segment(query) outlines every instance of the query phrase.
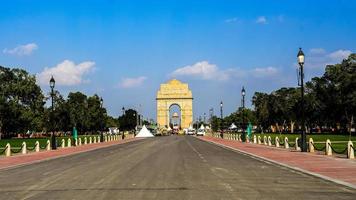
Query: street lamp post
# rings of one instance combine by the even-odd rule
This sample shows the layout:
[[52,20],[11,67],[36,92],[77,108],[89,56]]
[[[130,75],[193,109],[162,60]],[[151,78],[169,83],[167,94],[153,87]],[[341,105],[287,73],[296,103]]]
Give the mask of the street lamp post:
[[224,123],[223,118],[223,103],[221,100],[220,105],[220,110],[221,124],[221,138],[223,138],[223,130],[224,126],[223,128]]
[[[103,130],[102,122],[100,124],[101,126],[100,127],[101,131],[100,129],[100,134],[101,142],[104,142],[104,137],[103,132],[102,128]],[[102,111],[103,105],[103,100],[101,96],[100,101],[100,108]]]
[[[53,123],[54,110],[54,94],[55,80],[52,75],[49,84],[50,82],[51,94],[51,98],[52,102],[51,105],[52,103],[51,110],[52,120],[51,124],[52,122]],[[51,143],[52,150],[53,150],[57,149],[56,140],[56,138],[54,132],[54,125],[52,124],[52,128]]]
[[[301,135],[301,144],[300,144],[302,153],[303,152],[307,152],[306,134],[305,129],[305,125],[304,100],[304,74],[303,70],[304,66],[305,56],[301,48],[299,48],[299,51],[297,55],[297,59],[300,67],[299,70],[300,83],[299,86],[301,86],[301,110],[302,114],[301,119],[302,130]],[[298,81],[299,83],[299,80]]]
[[243,86],[241,91],[242,99],[242,138],[241,138],[244,143],[246,141],[245,126],[245,119],[244,115],[245,103],[245,96],[246,92],[244,87]]

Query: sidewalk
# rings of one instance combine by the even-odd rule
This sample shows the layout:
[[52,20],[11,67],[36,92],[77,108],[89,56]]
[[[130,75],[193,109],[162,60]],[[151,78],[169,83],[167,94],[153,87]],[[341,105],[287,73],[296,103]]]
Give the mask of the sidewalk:
[[298,152],[280,148],[272,147],[250,143],[244,143],[237,141],[229,140],[207,136],[198,138],[205,141],[210,142],[230,148],[234,149],[241,152],[281,165],[309,174],[316,176],[344,185],[351,187],[356,189],[356,160],[352,160],[343,158],[338,158],[330,156],[322,155],[315,153],[306,153]]
[[138,140],[140,140],[141,139],[131,138],[133,139],[129,139],[113,141],[101,143],[95,143],[83,145],[75,147],[59,148],[56,150],[44,151],[36,152],[32,152],[25,155],[19,154],[14,155],[10,157],[1,156],[0,159],[0,170],[2,169],[25,165],[52,159],[62,157],[79,153],[84,152],[92,151],[93,150],[107,147],[115,145],[120,144],[126,143]]

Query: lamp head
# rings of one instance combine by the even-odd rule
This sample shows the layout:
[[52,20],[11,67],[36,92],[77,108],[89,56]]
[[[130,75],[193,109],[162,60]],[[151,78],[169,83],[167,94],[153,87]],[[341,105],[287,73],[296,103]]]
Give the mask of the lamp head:
[[305,57],[304,52],[303,54],[302,48],[299,48],[299,51],[297,55],[297,59],[300,66],[301,64],[301,66],[304,65]]
[[53,75],[50,80],[50,87],[53,89],[55,86],[55,78],[54,80]]

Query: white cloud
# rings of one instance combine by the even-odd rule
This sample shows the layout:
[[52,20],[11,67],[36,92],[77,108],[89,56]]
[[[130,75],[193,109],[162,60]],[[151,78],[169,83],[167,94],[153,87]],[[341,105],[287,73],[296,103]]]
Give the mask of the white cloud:
[[148,77],[142,76],[135,78],[123,78],[119,84],[119,87],[122,88],[132,88],[141,86],[147,78]]
[[78,64],[76,64],[72,61],[68,60],[64,60],[64,61],[60,63],[53,67],[49,68],[46,67],[42,72],[37,74],[36,77],[38,82],[43,85],[48,84],[48,83],[52,75],[56,81],[56,84],[61,85],[67,86],[76,85],[87,82],[89,80],[84,80],[83,77],[86,74],[94,70],[94,68],[95,62],[90,61],[86,61]]
[[207,61],[202,61],[196,63],[192,65],[185,66],[177,69],[170,74],[170,76],[174,77],[175,76],[189,76],[194,77],[205,80],[225,80],[229,79],[229,75],[228,70],[224,71],[219,69],[215,64],[211,64]]
[[238,22],[238,18],[234,17],[235,18],[226,19],[225,22],[227,23],[231,23]]
[[34,43],[28,43],[30,44],[20,45],[12,49],[6,49],[8,48],[3,49],[3,53],[6,54],[17,55],[21,56],[26,55],[31,55],[33,51],[38,49],[38,45]]
[[191,77],[204,80],[211,80],[226,81],[235,78],[239,78],[239,79],[248,77],[252,76],[256,78],[260,78],[269,77],[273,76],[278,73],[278,69],[271,67],[262,68],[246,69],[242,69],[232,68],[224,70],[219,69],[215,64],[211,64],[207,61],[202,61],[194,64],[179,68],[174,71],[170,74],[170,77],[178,77],[176,76],[185,77]]
[[327,65],[329,65],[339,63],[344,59],[346,59],[352,52],[349,50],[338,50],[333,52],[327,53],[324,49],[320,48],[315,48],[317,49],[311,49],[310,52],[310,56],[306,55],[305,65],[308,67],[318,69],[322,69]]
[[312,48],[311,50],[310,48],[310,53],[315,55],[316,54],[322,54],[326,53],[325,49],[321,48]]
[[257,18],[256,23],[261,24],[267,24],[267,18],[265,16],[261,16]]
[[265,68],[256,68],[251,71],[252,75],[256,77],[265,77],[272,76],[278,73],[278,70],[276,68],[272,67],[267,67]]

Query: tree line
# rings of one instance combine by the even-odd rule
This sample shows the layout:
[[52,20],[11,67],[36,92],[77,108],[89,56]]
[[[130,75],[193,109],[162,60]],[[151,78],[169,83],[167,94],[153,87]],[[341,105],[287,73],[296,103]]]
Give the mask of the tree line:
[[53,92],[54,100],[53,113],[51,106],[46,106],[46,102],[51,98],[51,94],[44,94],[38,84],[37,86],[35,76],[22,69],[14,68],[8,68],[0,66],[0,137],[10,137],[19,133],[25,133],[29,131],[34,132],[65,131],[71,131],[75,126],[80,133],[93,132],[105,129],[107,127],[118,126],[118,120],[108,115],[106,109],[101,106],[100,98],[98,95],[88,96],[80,92],[70,92],[66,99],[57,91]]
[[[324,74],[320,77],[314,77],[305,84],[304,108],[305,112],[306,128],[308,132],[332,132],[347,133],[350,129],[354,117],[356,117],[356,54],[351,54],[348,58],[337,64],[326,66]],[[284,87],[270,93],[260,92],[255,92],[252,99],[253,109],[240,109],[226,117],[222,120],[217,117],[213,117],[211,121],[213,129],[217,130],[222,128],[226,128],[229,124],[234,123],[241,126],[243,118],[247,121],[257,126],[260,131],[281,132],[295,132],[301,130],[301,93],[299,87]]]

